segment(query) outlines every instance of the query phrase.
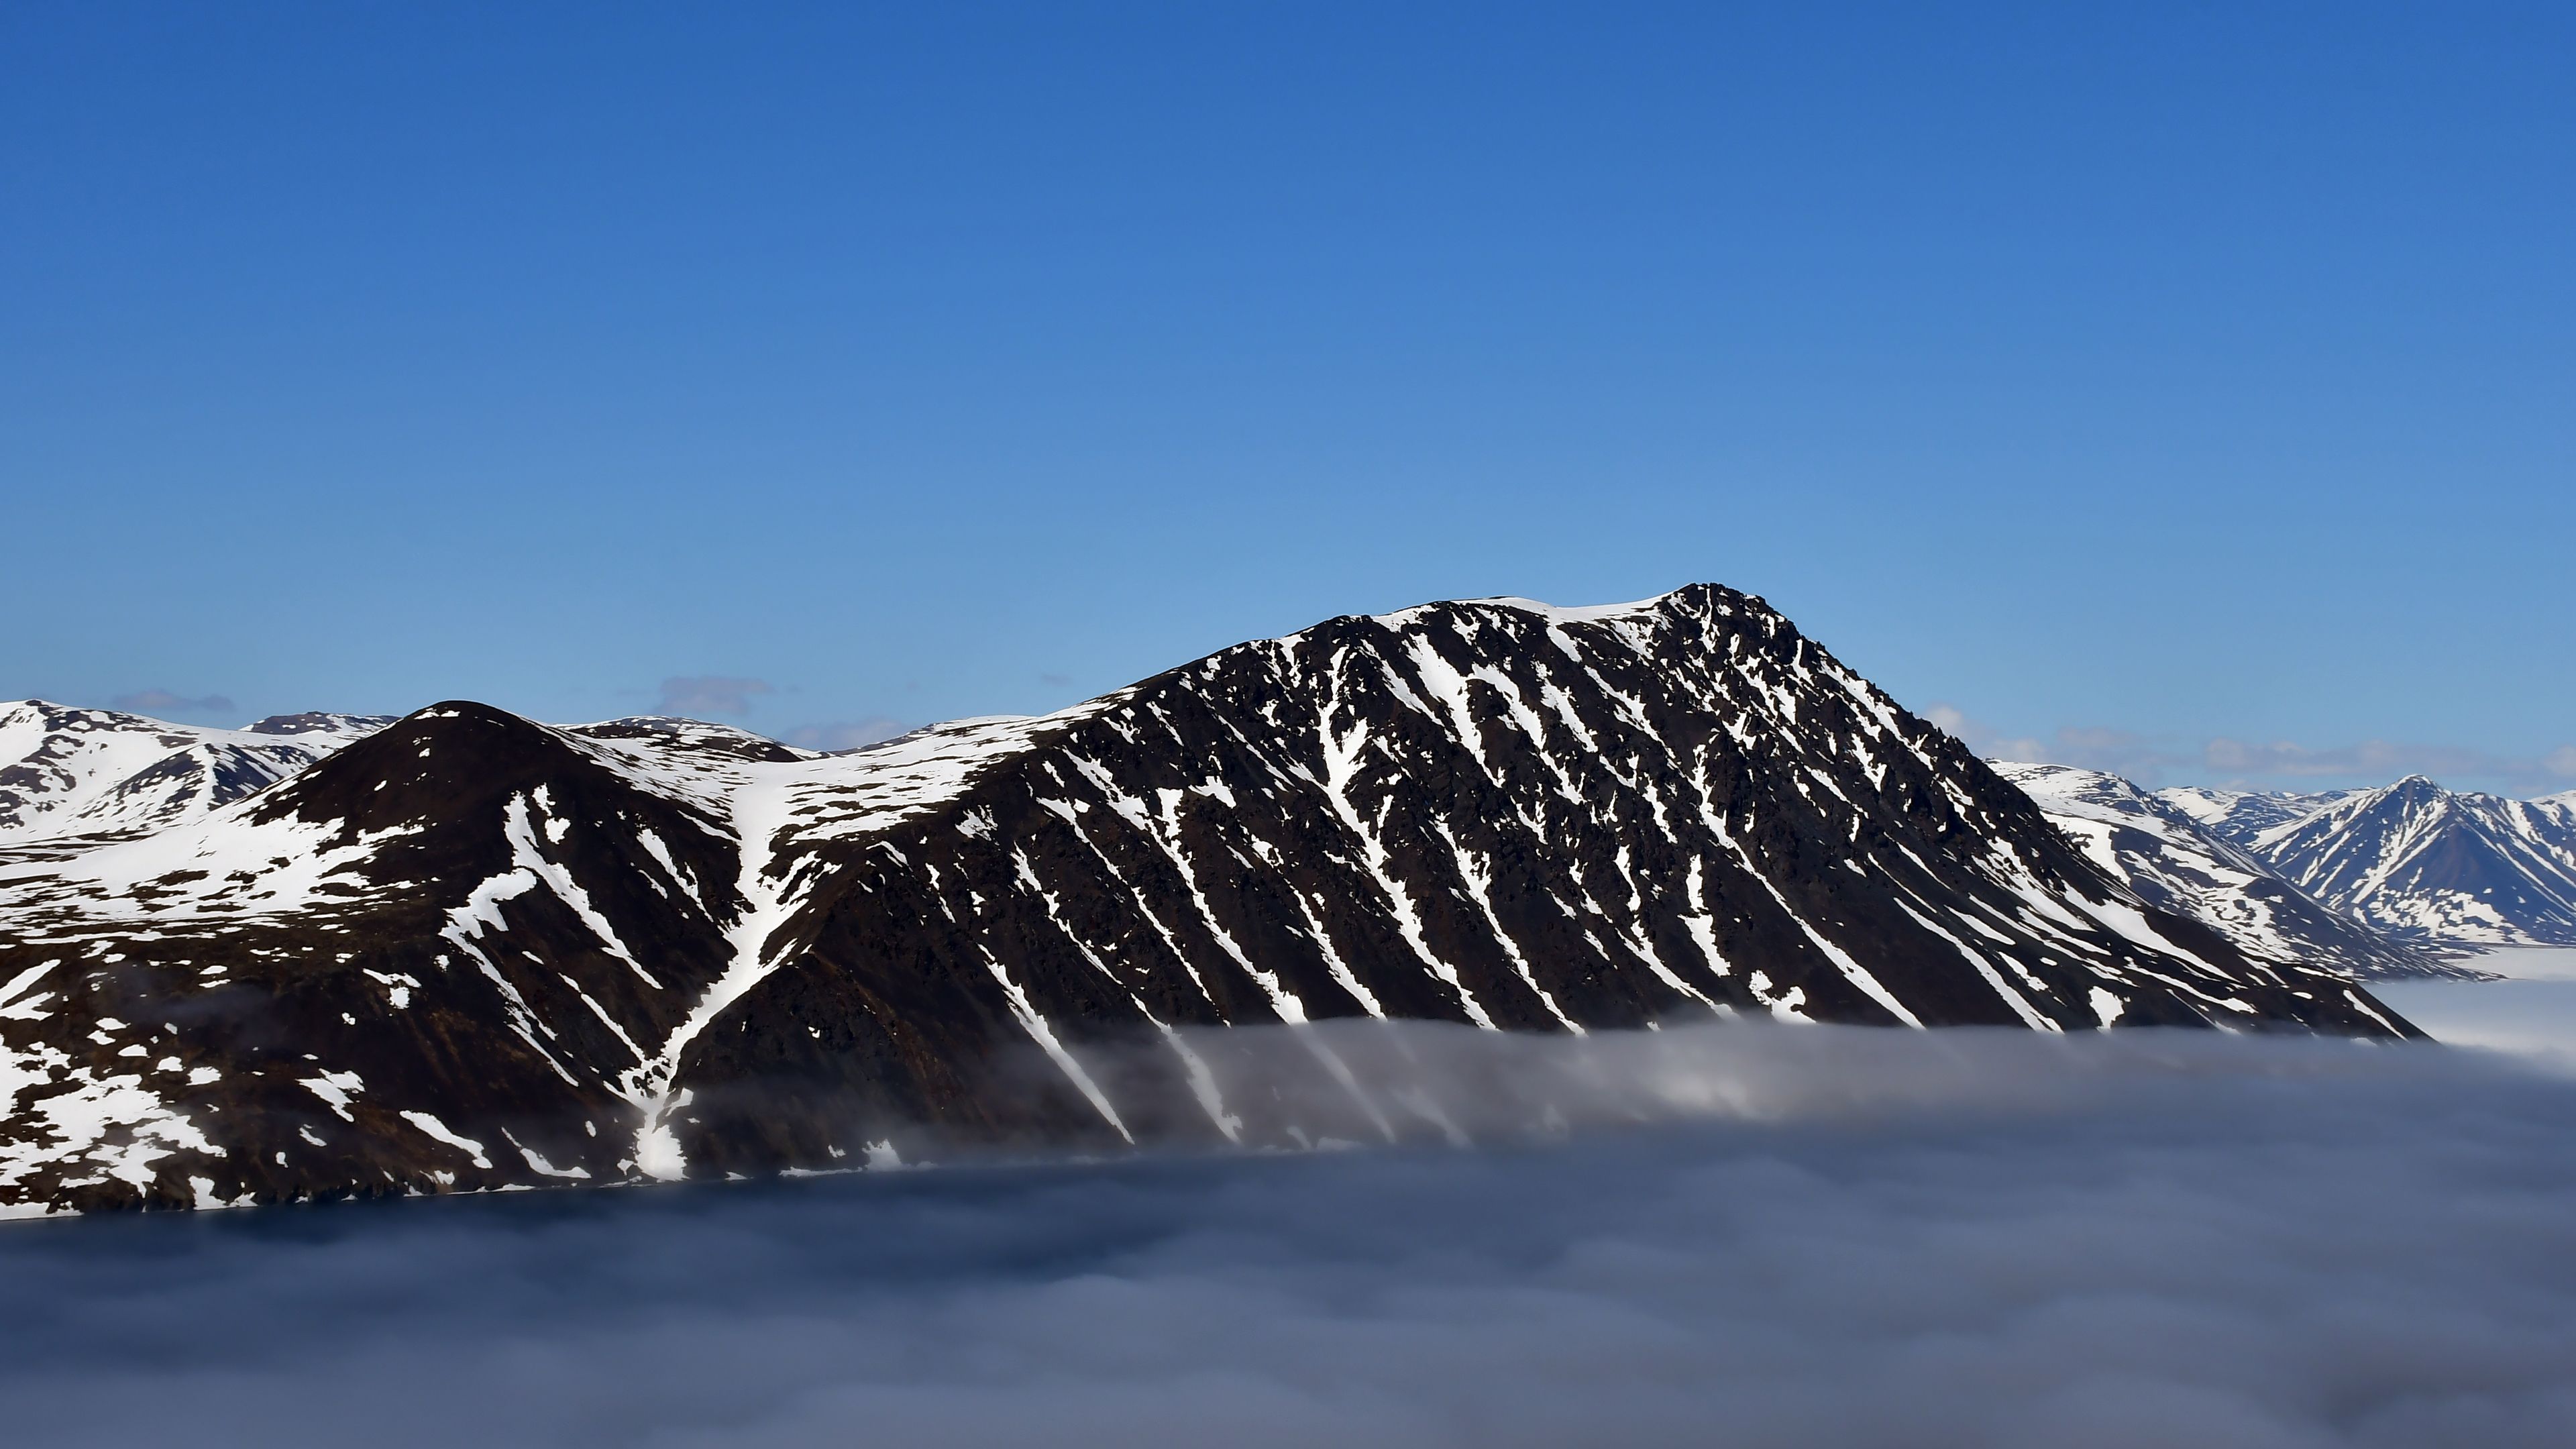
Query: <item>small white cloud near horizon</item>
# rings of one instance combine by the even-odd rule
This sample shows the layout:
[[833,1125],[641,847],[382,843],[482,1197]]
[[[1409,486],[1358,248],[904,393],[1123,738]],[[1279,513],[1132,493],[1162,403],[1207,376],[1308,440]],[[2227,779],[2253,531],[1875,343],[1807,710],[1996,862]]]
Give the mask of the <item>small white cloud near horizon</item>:
[[171,714],[230,714],[236,711],[234,700],[220,694],[210,694],[199,697],[185,697],[162,688],[150,688],[113,698],[109,705],[116,710],[153,715]]
[[666,715],[692,717],[711,715],[748,715],[751,711],[753,697],[777,692],[772,685],[761,679],[715,676],[669,677],[661,683],[659,693],[659,712]]

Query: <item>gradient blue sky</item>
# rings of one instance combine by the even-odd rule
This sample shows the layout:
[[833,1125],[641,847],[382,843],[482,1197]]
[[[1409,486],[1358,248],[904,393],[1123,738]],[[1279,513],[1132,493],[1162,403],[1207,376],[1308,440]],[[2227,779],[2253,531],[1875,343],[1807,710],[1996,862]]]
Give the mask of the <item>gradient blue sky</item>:
[[165,713],[223,723],[304,707],[390,712],[466,695],[549,719],[598,718],[694,697],[765,729],[1051,709],[1240,639],[1436,597],[1506,593],[1590,603],[1712,578],[1763,594],[1917,710],[1947,705],[1968,732],[2165,779],[2348,783],[2425,765],[2455,785],[2576,787],[2576,8],[2472,6],[746,6],[14,6],[0,12],[0,488],[11,626],[0,640],[0,692],[96,705],[155,692],[232,706]]

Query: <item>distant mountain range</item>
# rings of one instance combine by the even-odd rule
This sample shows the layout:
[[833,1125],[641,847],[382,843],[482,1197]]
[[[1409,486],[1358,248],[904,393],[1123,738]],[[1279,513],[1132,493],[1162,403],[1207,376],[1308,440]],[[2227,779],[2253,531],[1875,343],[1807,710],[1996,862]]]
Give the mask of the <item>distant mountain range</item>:
[[70,708],[32,700],[0,707],[0,850],[40,840],[60,841],[153,830],[192,821],[294,773],[341,746],[393,722],[393,717],[305,714],[271,717],[238,731],[179,725],[114,711]]
[[2218,810],[2212,829],[2237,843],[2318,900],[2401,941],[2468,947],[2541,944],[2576,945],[2576,792],[2529,800],[2450,791],[2419,775],[2379,789],[2308,797],[2239,797],[2232,805],[2216,792],[2197,793]]
[[2278,962],[2328,963],[2365,977],[2473,974],[2446,964],[2440,953],[2395,940],[2312,897],[2256,854],[2213,829],[2170,798],[2151,793],[2116,775],[2056,765],[1993,761],[1996,770],[2030,795],[2055,826],[2075,840],[2098,865],[2130,884],[2143,899],[2202,921],[2254,959]]
[[2460,973],[2447,959],[2498,946],[2576,945],[2576,792],[2527,801],[2450,790],[2417,775],[2376,790],[2294,794],[2179,788],[2148,792],[2114,775],[2060,766],[1994,761],[1997,771],[2023,787],[2059,827],[2147,899],[2200,918],[2256,958],[2331,961],[2364,976]]
[[388,722],[315,715],[229,733],[30,703],[7,713],[10,804],[0,897],[0,1204],[41,1208],[193,1205],[816,1169],[915,1155],[925,1143],[1099,1147],[1240,1138],[1225,1055],[1182,1029],[1387,1016],[1562,1033],[1737,1014],[1901,1026],[1980,1024],[2055,1031],[2129,1024],[2412,1035],[2345,972],[2378,959],[2282,894],[2256,932],[2209,888],[2155,894],[1944,733],[1896,705],[1755,597],[1702,585],[1634,605],[1565,610],[1514,598],[1435,604],[1240,645],[1051,716],[957,721],[844,755],[817,755],[722,726],[651,718],[558,728],[459,700]]

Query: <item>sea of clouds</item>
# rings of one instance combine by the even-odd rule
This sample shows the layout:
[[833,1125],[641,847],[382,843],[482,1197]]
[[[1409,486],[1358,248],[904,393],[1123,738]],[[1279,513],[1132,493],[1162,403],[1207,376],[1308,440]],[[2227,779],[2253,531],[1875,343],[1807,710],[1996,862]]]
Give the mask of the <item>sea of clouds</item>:
[[[1447,1127],[1397,1147],[937,1169],[802,1180],[8,1225],[0,1234],[0,1394],[13,1444],[264,1443],[613,1445],[2086,1446],[2564,1445],[2576,1441],[2576,1080],[2470,1051],[2194,1033],[1931,1033],[1738,1025],[1578,1041],[1361,1027],[1324,1041],[1373,1101],[1414,1092]],[[1282,1031],[1224,1068],[1239,1092],[1264,1054],[1311,1063],[1316,1043]],[[1367,1112],[1315,1100],[1317,1074],[1283,1068],[1279,1113]]]

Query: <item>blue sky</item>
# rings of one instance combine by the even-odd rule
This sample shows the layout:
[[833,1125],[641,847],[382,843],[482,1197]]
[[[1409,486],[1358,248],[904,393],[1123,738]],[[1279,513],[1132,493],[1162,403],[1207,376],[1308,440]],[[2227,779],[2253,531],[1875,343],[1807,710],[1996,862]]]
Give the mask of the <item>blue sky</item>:
[[1629,599],[1705,578],[1760,592],[1901,698],[1972,735],[2163,779],[2343,784],[2425,768],[2456,785],[2576,788],[2576,159],[2576,12],[2561,6],[1457,7],[1247,4],[1129,6],[19,6],[0,12],[0,509],[9,524],[0,692],[91,704],[143,697],[211,723],[311,707],[390,712],[460,695],[559,720],[687,704],[773,732],[1057,707],[1237,640],[1441,596]]

